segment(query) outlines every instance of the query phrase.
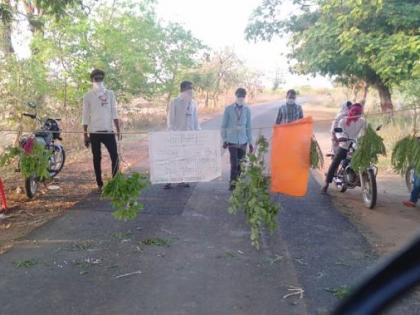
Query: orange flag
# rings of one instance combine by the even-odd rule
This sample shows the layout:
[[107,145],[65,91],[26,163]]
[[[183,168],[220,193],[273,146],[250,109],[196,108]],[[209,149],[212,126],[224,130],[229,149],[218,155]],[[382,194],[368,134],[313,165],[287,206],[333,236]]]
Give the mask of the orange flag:
[[311,116],[291,123],[282,125],[274,125],[273,131],[271,165],[272,181],[272,191],[287,194],[287,195],[300,197],[306,195],[307,191],[309,177],[310,159],[311,138],[313,134],[313,121]]

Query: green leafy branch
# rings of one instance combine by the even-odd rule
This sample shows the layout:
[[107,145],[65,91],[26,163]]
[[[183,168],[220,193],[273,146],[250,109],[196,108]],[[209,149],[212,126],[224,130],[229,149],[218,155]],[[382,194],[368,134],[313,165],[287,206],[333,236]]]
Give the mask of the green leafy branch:
[[401,174],[405,174],[408,168],[414,167],[417,174],[420,174],[420,142],[416,136],[407,136],[396,143],[393,149],[391,160],[391,163],[395,171]]
[[141,174],[135,172],[130,175],[125,175],[120,172],[108,182],[103,189],[102,196],[110,200],[114,209],[113,216],[119,220],[134,220],[145,206],[139,202],[139,198],[141,191],[145,189],[149,184],[148,178]]
[[377,164],[380,155],[386,155],[386,149],[383,138],[379,136],[370,124],[369,124],[363,136],[360,137],[357,144],[357,150],[353,153],[351,164],[353,169],[357,171],[365,169],[369,167],[371,163]]
[[0,167],[2,167],[9,166],[16,158],[22,154],[22,149],[18,147],[8,146],[10,147],[7,147],[0,157]]
[[48,151],[42,144],[35,143],[32,148],[31,152],[27,153],[23,151],[20,155],[20,170],[24,177],[34,176],[42,180],[46,179],[50,177],[49,169],[49,165],[52,152]]
[[229,201],[230,205],[228,210],[230,214],[235,214],[240,210],[244,211],[247,221],[251,228],[251,232],[250,237],[252,245],[259,249],[260,247],[260,236],[263,228],[267,227],[270,232],[273,232],[277,226],[276,217],[279,211],[280,207],[278,203],[272,201],[269,191],[271,182],[269,178],[264,175],[265,165],[264,160],[264,156],[268,151],[268,142],[262,135],[257,142],[257,149],[255,153],[248,153],[241,166],[242,170],[241,174],[236,183],[235,188]]
[[324,160],[323,156],[322,151],[318,142],[315,137],[314,135],[311,140],[310,162],[311,168],[316,169],[322,169],[322,168],[324,164]]
[[15,159],[19,158],[19,164],[20,170],[24,177],[34,176],[42,180],[47,178],[50,176],[49,172],[49,168],[50,158],[52,153],[41,144],[37,143],[33,138],[33,145],[29,149],[25,150],[19,147],[8,147],[3,153],[0,157],[0,167],[4,167],[10,165]]

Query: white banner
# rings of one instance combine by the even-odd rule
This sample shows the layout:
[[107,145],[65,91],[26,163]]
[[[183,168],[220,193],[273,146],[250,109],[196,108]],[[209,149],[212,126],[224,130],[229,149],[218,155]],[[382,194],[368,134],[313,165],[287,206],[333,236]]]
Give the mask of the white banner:
[[207,182],[222,176],[221,161],[221,147],[220,132],[215,130],[203,130],[201,131],[156,132],[149,134],[149,152],[151,179],[152,184],[173,183]]

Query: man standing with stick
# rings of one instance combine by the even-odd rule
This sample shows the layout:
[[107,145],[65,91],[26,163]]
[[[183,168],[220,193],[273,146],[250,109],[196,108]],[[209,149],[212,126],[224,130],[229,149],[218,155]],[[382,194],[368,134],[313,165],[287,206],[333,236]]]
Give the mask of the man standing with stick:
[[84,132],[84,141],[86,147],[91,146],[93,157],[93,161],[97,185],[100,192],[102,191],[103,183],[101,169],[101,144],[104,144],[108,151],[112,162],[112,175],[115,176],[119,170],[119,159],[116,138],[112,127],[114,123],[117,133],[118,139],[121,140],[120,126],[118,117],[116,99],[113,91],[106,89],[103,82],[106,74],[101,70],[95,68],[90,75],[92,83],[92,89],[84,95],[83,102],[83,112],[82,121]]

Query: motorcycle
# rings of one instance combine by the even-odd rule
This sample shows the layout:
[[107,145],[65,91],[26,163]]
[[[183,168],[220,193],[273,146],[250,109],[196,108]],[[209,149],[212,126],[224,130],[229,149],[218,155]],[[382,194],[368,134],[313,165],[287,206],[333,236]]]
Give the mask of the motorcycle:
[[[337,171],[333,178],[333,182],[338,191],[343,193],[347,191],[347,189],[353,189],[360,186],[362,190],[362,197],[364,204],[367,208],[372,209],[375,207],[377,199],[377,186],[376,177],[379,169],[372,163],[364,170],[357,172],[351,168],[351,162],[352,156],[356,149],[357,143],[356,139],[351,139],[347,137],[340,137],[337,142],[349,142],[349,147],[346,158],[341,162]],[[341,135],[343,132],[342,128],[335,128],[333,131]],[[329,154],[330,157],[334,158],[334,154]]]
[[[29,135],[23,135],[19,140],[19,144],[22,149],[30,138],[34,138],[36,142],[42,145],[51,152],[49,160],[48,172],[51,178],[57,176],[64,166],[66,156],[65,151],[62,145],[55,141],[62,141],[60,134],[59,119],[46,118],[44,122],[35,115],[37,114],[23,113],[23,116],[33,119],[42,124],[40,129]],[[25,192],[28,198],[32,199],[36,194],[41,179],[34,176],[25,177]]]

